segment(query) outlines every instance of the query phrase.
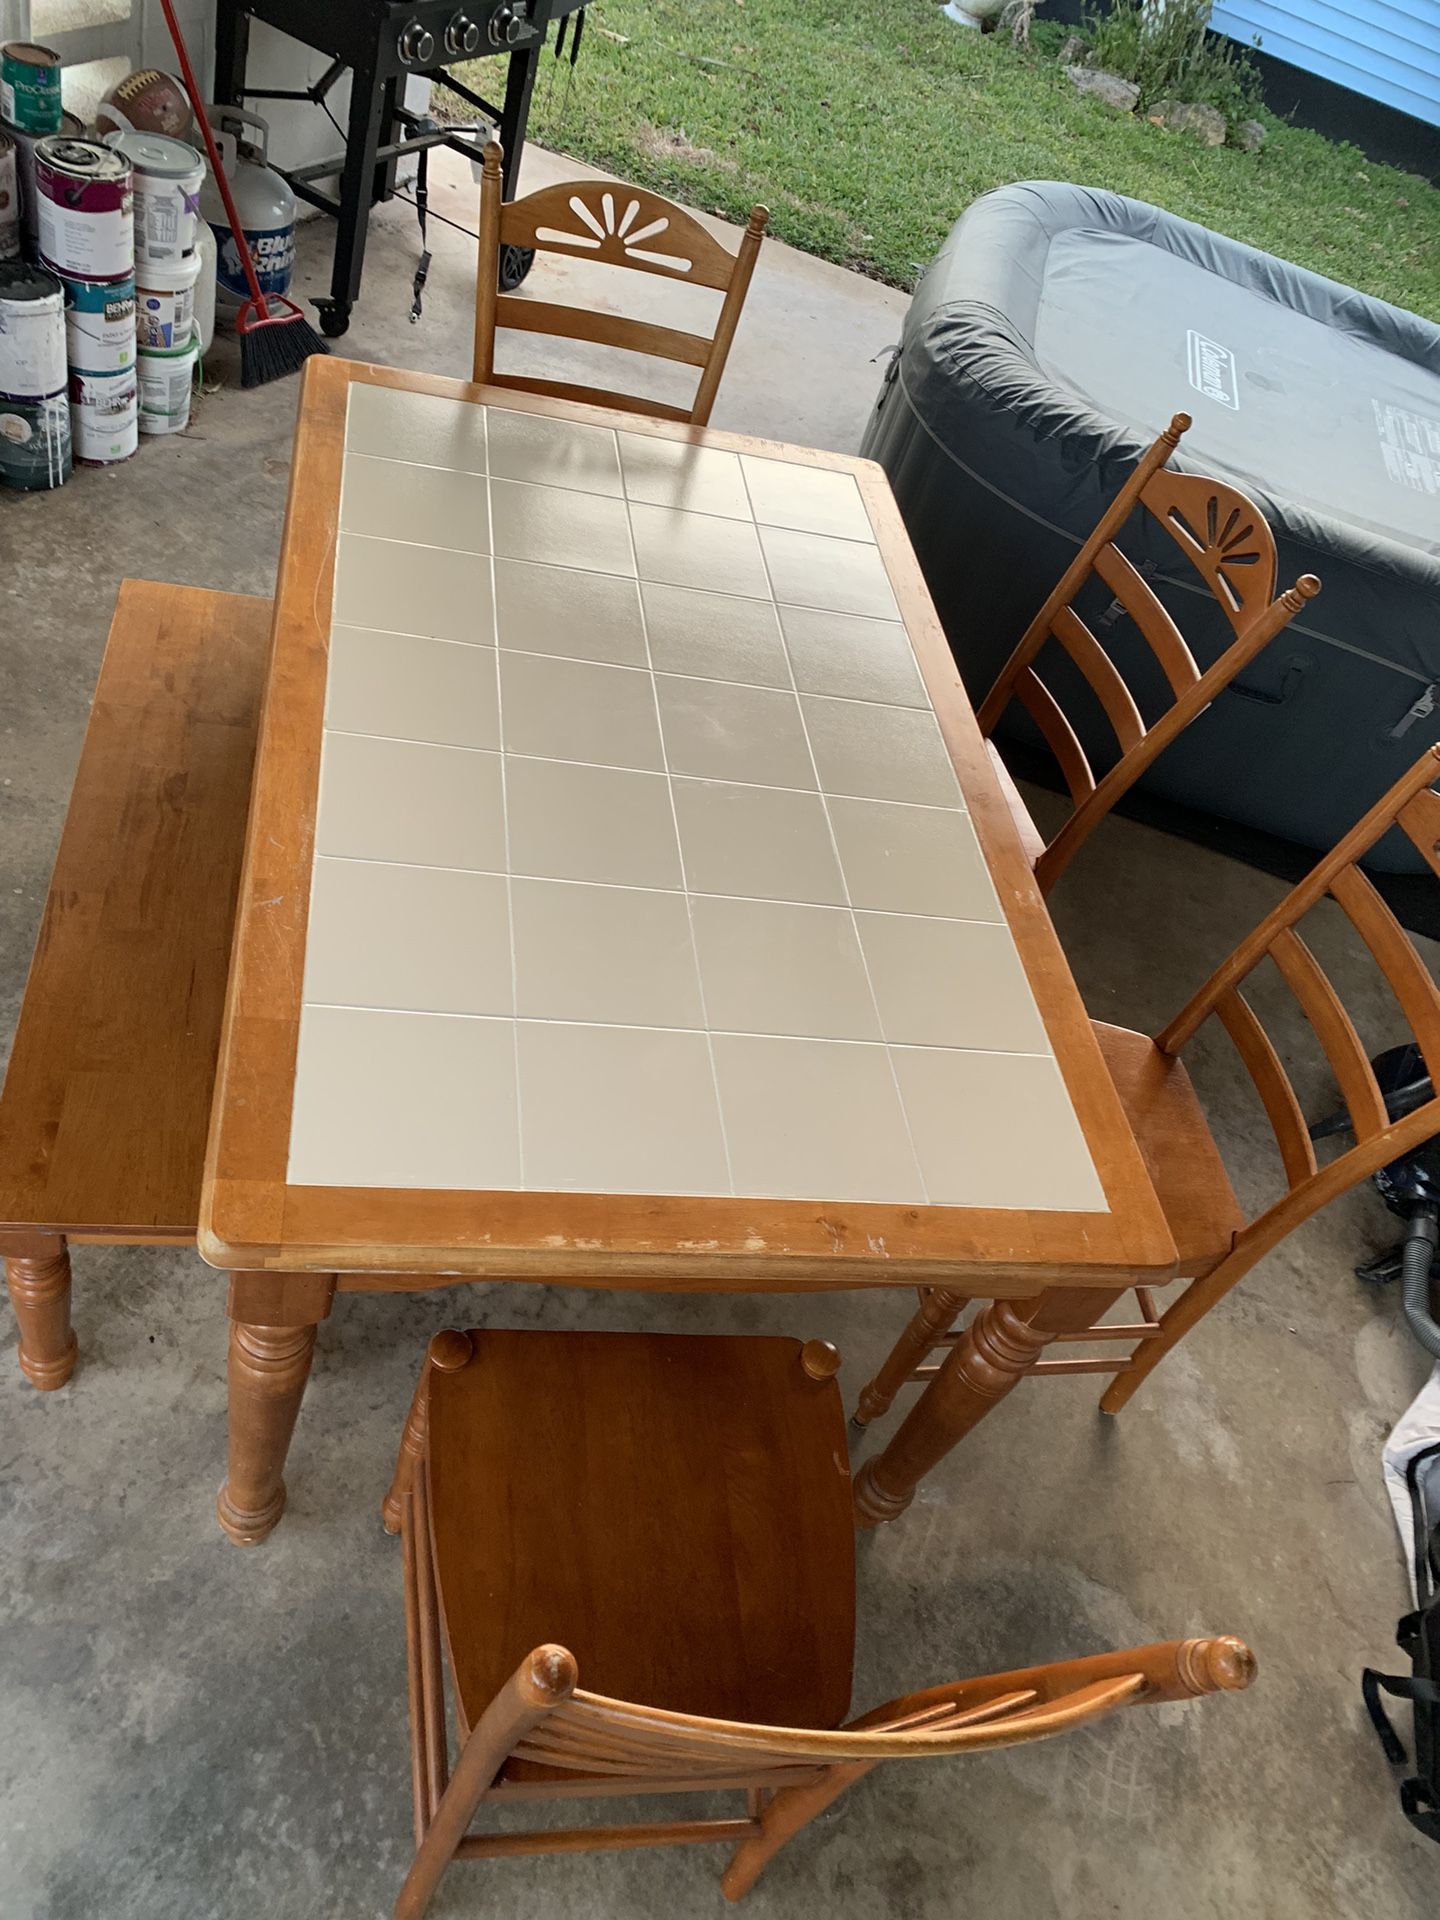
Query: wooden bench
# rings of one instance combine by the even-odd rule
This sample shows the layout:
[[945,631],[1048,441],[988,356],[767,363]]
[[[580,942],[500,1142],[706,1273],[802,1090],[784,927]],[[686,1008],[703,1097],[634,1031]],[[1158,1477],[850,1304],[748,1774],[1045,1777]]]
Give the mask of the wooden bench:
[[38,1389],[58,1389],[73,1371],[77,1347],[70,1323],[70,1242],[185,1244],[194,1238],[269,635],[269,601],[128,580],[121,587],[40,928],[0,1103],[0,1248],[18,1324],[20,1368]]

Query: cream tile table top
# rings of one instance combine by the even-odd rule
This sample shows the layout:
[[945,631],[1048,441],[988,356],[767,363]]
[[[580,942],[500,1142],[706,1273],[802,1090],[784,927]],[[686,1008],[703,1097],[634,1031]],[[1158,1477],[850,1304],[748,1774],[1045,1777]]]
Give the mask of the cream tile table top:
[[322,360],[306,379],[201,1245],[219,1264],[457,1269],[671,1266],[776,1272],[868,1260],[877,1282],[996,1259],[1046,1269],[1071,1242],[1094,1270],[1162,1269],[1174,1253],[1017,846],[879,471],[865,463],[465,386]]

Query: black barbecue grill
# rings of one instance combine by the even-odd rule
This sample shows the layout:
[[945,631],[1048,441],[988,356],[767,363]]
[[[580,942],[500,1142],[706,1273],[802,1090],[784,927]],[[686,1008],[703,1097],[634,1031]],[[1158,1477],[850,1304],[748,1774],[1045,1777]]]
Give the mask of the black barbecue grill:
[[[404,107],[401,96],[407,77],[419,75],[467,100],[494,126],[505,150],[504,193],[513,198],[539,56],[550,23],[582,11],[586,0],[216,0],[215,100],[222,105],[273,99],[308,101],[322,108],[335,84],[348,70],[352,80],[343,151],[335,157],[282,173],[298,197],[338,220],[330,295],[315,302],[324,334],[336,338],[345,332],[360,289],[369,209],[394,193],[396,165],[402,155],[420,155],[442,145],[472,157],[477,149],[473,131],[448,129]],[[258,19],[329,57],[331,64],[314,86],[302,90],[254,89],[245,85],[250,20]],[[489,54],[508,58],[503,104],[493,104],[454,78],[447,67]],[[512,252],[502,268],[506,284],[516,285],[528,267],[529,257]],[[334,180],[339,192],[326,192],[321,183]],[[424,206],[423,174],[418,197]]]

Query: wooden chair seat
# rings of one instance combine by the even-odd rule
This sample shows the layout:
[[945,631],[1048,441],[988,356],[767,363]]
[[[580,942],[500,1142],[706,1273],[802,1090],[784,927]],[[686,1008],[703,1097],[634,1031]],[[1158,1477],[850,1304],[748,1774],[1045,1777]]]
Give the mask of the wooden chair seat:
[[269,601],[131,580],[121,587],[43,914],[0,1103],[0,1243],[21,1329],[20,1364],[39,1387],[60,1386],[73,1367],[67,1239],[166,1244],[194,1239],[270,624]]
[[1150,1036],[1095,1021],[1092,1026],[1135,1136],[1179,1253],[1178,1278],[1197,1278],[1211,1271],[1227,1254],[1246,1222],[1184,1062],[1161,1051]]
[[[471,1334],[474,1360],[454,1373],[432,1368],[429,1410],[429,1491],[434,1560],[459,1719],[468,1732],[532,1647],[557,1640],[574,1652],[591,1686],[609,1695],[708,1717],[835,1728],[849,1711],[854,1633],[854,1548],[843,1412],[833,1392],[818,1400],[793,1339],[486,1331]],[[537,1769],[510,1761],[522,1778]]]

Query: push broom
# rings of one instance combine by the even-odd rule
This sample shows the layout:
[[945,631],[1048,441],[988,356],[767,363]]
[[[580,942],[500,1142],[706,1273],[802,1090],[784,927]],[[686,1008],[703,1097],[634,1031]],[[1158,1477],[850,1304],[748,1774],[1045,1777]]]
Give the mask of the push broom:
[[311,355],[329,353],[329,346],[308,324],[301,308],[286,296],[263,294],[215,137],[204,110],[198,85],[171,0],[160,2],[181,69],[187,93],[229,221],[232,238],[251,295],[240,308],[236,323],[241,352],[241,387],[254,388],[298,371]]

